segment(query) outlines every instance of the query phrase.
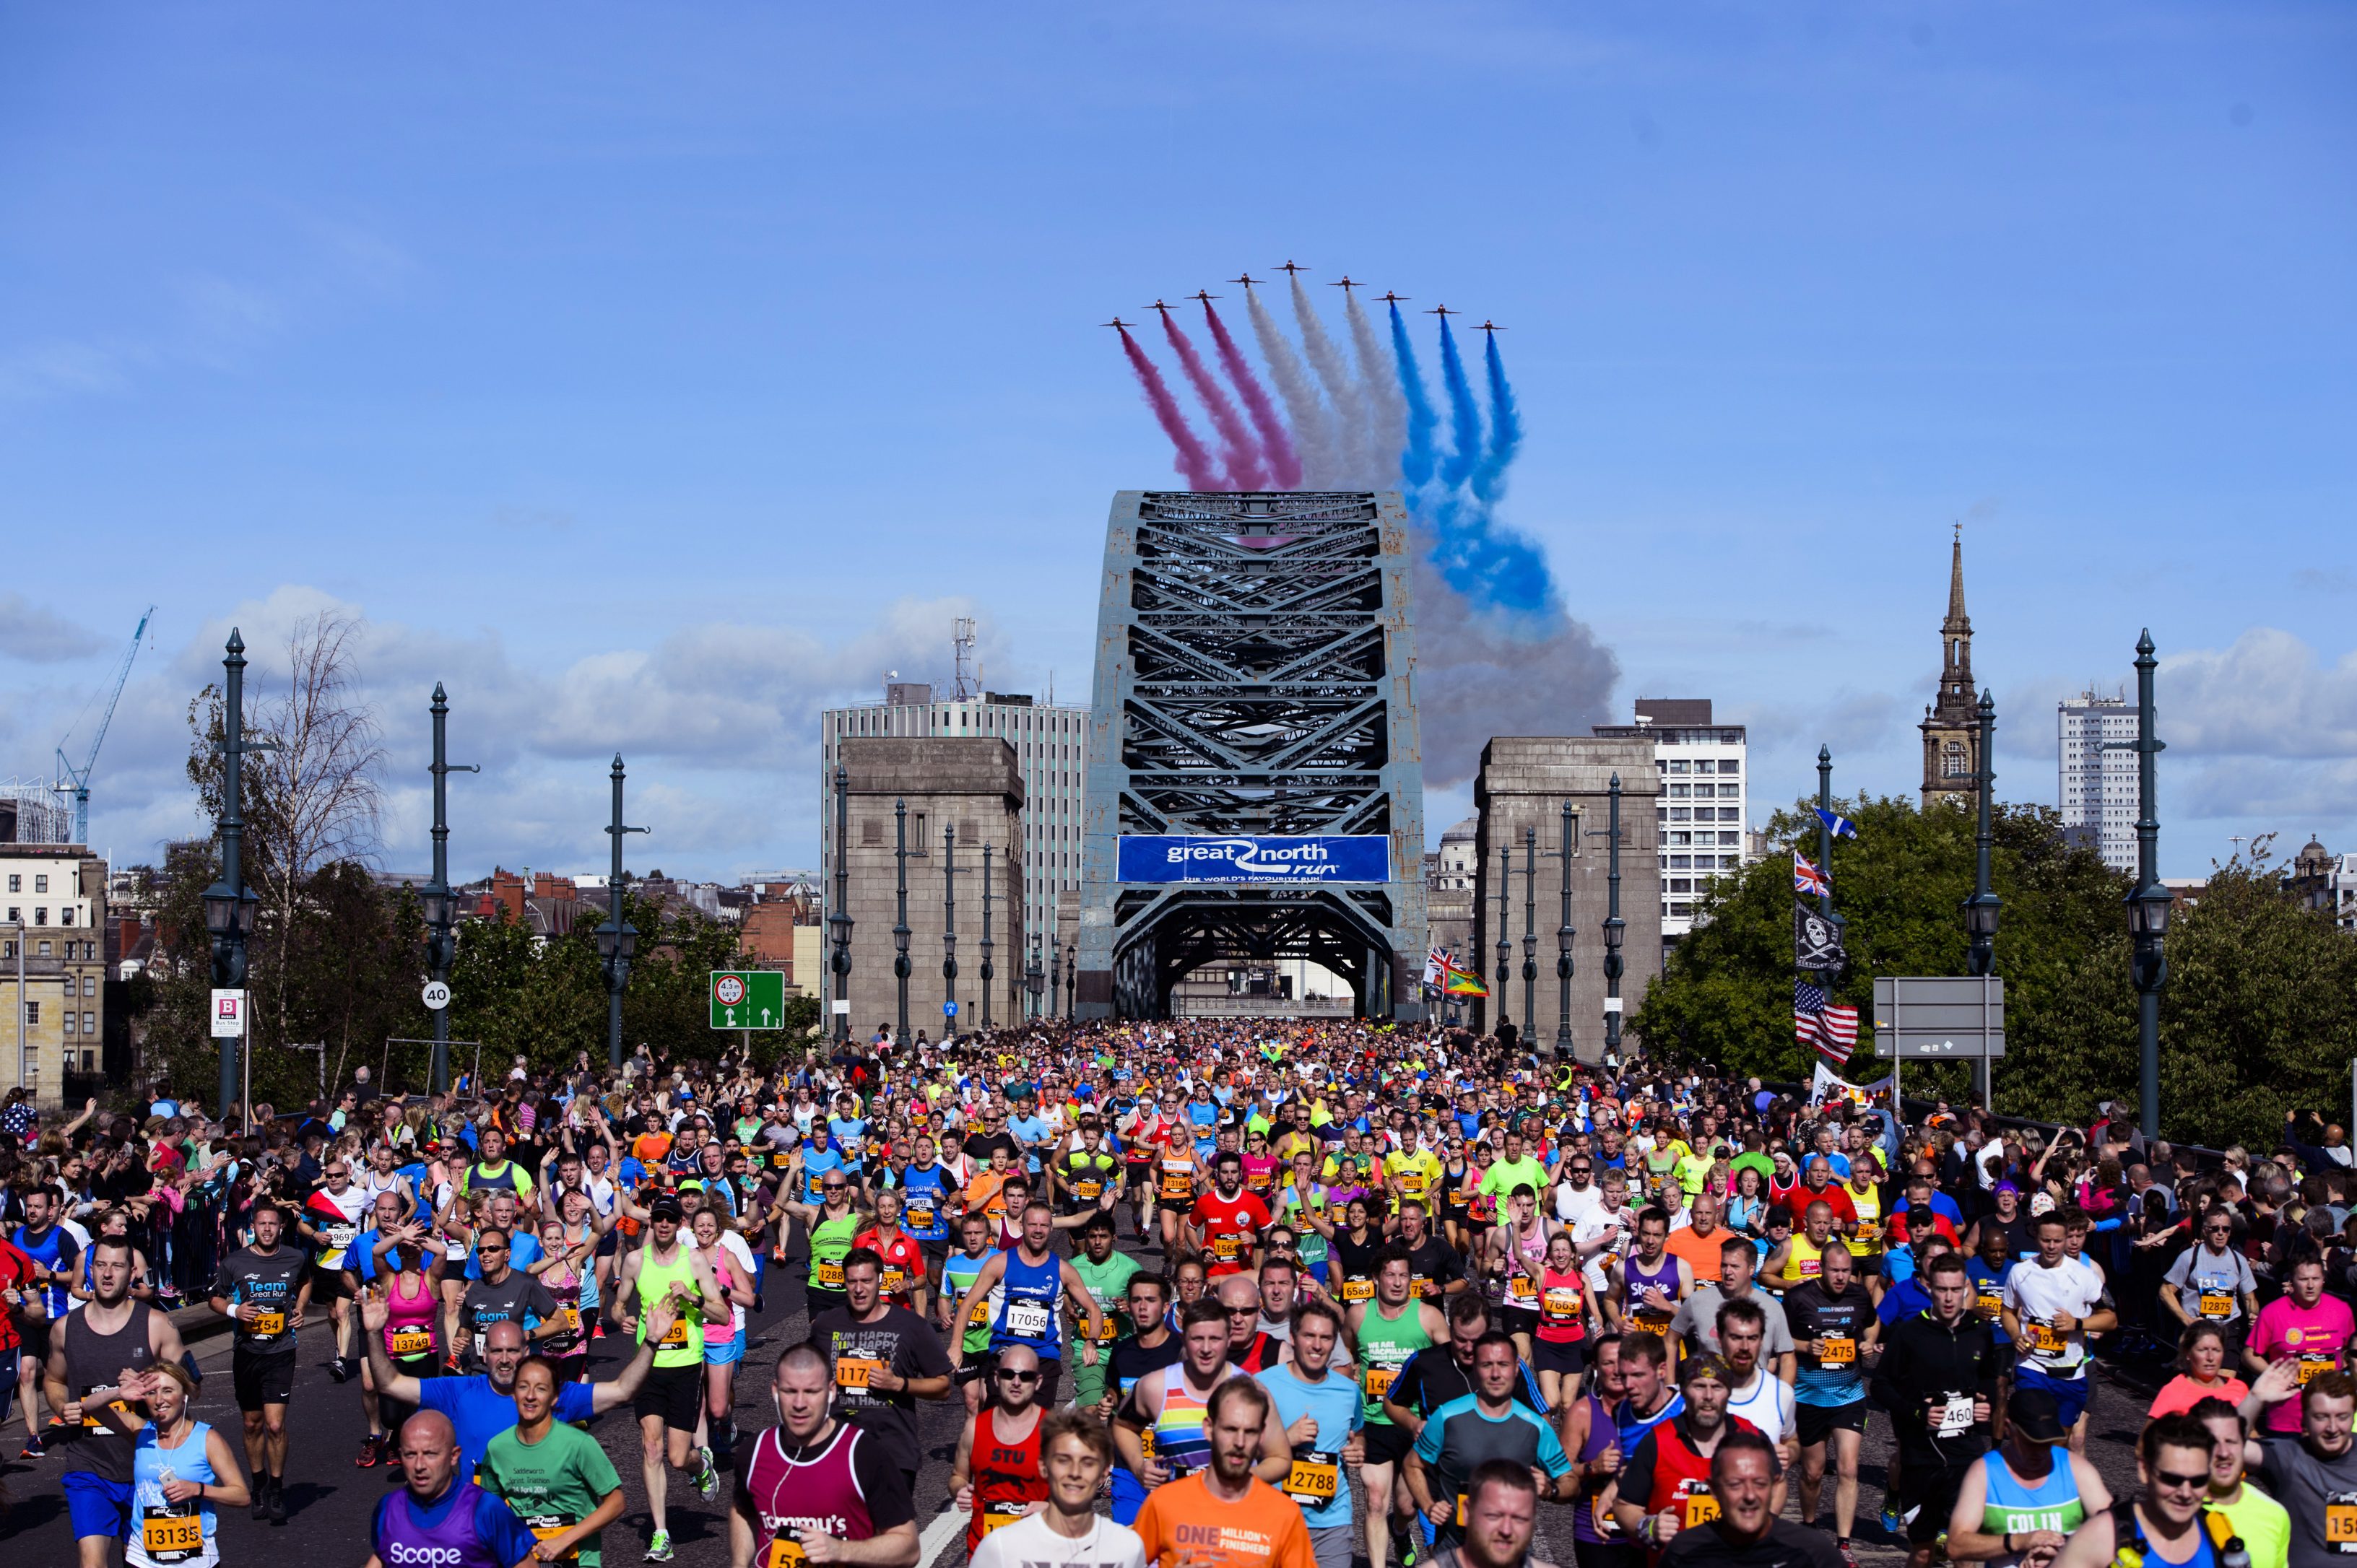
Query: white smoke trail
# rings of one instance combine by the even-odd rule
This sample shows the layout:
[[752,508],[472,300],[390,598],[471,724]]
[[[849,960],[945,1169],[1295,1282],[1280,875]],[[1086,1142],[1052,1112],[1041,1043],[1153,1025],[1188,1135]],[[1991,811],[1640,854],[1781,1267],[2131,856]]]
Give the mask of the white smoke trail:
[[1334,409],[1340,471],[1337,481],[1347,488],[1379,488],[1381,477],[1372,465],[1367,411],[1343,356],[1328,335],[1297,275],[1291,278],[1292,302],[1307,357]]
[[1412,578],[1415,618],[1417,707],[1424,779],[1428,788],[1448,788],[1475,776],[1482,746],[1493,736],[1577,736],[1610,718],[1612,691],[1620,672],[1614,654],[1555,599],[1535,613],[1520,613],[1478,605],[1449,584],[1429,559],[1430,538],[1419,538]]
[[1405,443],[1406,403],[1399,383],[1395,360],[1351,291],[1347,291],[1346,315],[1358,364],[1359,384],[1369,424],[1366,444],[1376,467],[1372,481],[1384,488],[1400,483],[1399,460]]
[[1338,446],[1336,431],[1304,364],[1254,291],[1247,288],[1247,299],[1254,337],[1286,409],[1296,447],[1303,467],[1303,485],[1312,489],[1339,488],[1344,481],[1343,464]]

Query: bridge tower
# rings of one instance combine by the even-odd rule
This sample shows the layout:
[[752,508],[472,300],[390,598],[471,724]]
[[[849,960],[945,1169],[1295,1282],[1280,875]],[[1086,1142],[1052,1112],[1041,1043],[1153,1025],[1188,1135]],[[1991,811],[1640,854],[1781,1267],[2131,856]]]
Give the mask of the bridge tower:
[[[1086,781],[1077,1008],[1082,1018],[1165,1016],[1174,983],[1213,961],[1307,959],[1349,979],[1361,1016],[1419,1019],[1426,937],[1420,746],[1410,683],[1415,660],[1408,518],[1396,492],[1119,492],[1113,500],[1103,575]],[[1146,838],[1222,841],[1196,847],[1208,865],[1330,859],[1341,876],[1330,881],[1260,880],[1214,868],[1211,880],[1173,881],[1145,875]]]

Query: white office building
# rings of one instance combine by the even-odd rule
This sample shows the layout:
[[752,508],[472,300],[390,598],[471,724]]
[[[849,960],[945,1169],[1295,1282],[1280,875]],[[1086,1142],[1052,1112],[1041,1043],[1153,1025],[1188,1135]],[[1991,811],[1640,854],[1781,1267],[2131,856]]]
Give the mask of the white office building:
[[1040,704],[1028,695],[987,693],[963,699],[938,699],[929,683],[890,682],[882,703],[823,711],[820,788],[823,889],[834,865],[833,779],[840,739],[862,737],[999,736],[1014,748],[1025,783],[1024,907],[1028,925],[1020,951],[1028,955],[1035,933],[1044,947],[1060,903],[1068,914],[1076,908],[1081,878],[1082,783],[1089,707]]
[[1631,725],[1597,725],[1597,736],[1652,738],[1662,788],[1656,808],[1659,825],[1663,954],[1694,928],[1695,901],[1715,876],[1736,875],[1753,854],[1747,837],[1747,729],[1714,721],[1711,699],[1637,699]]
[[2089,691],[2058,703],[2059,776],[2058,802],[2066,836],[2094,848],[2106,866],[2132,872],[2136,868],[2137,753],[2128,749],[2105,749],[2136,740],[2137,713],[2123,695],[2104,695]]

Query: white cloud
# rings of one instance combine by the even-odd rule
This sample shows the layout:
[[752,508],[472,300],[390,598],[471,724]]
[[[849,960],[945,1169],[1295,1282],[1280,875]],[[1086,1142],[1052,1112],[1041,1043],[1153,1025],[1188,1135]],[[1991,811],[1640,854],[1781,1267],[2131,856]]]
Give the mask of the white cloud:
[[2163,656],[2156,679],[2161,736],[2179,754],[2338,759],[2357,755],[2357,652],[2329,664],[2298,636],[2272,628],[2253,628],[2226,649]]
[[18,594],[0,594],[0,656],[39,663],[57,662],[88,656],[100,650],[105,643],[92,632],[45,608],[34,606]]

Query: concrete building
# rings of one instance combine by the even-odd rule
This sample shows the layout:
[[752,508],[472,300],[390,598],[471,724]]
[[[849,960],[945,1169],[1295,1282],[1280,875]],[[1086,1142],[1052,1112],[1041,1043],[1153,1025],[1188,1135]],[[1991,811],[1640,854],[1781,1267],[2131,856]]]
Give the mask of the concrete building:
[[[984,850],[992,851],[990,927],[995,969],[987,1015],[1000,1025],[1024,1016],[1025,879],[1002,876],[1009,854],[1025,843],[1025,788],[1015,741],[994,735],[930,739],[844,736],[836,752],[848,777],[848,844],[844,848],[848,913],[853,920],[848,999],[852,1029],[863,1040],[898,1019],[898,982],[893,972],[901,835],[905,832],[909,1026],[933,1040],[942,1036],[946,1000],[958,1003],[956,1028],[977,1027],[983,1020]],[[945,981],[942,971],[950,911],[952,829],[954,832],[955,981]],[[824,892],[832,904],[834,845],[829,843]]]
[[1459,821],[1443,834],[1439,849],[1426,855],[1426,909],[1431,947],[1449,952],[1460,964],[1475,961],[1471,952],[1475,847],[1480,823],[1477,814]]
[[[1479,827],[1469,857],[1475,869],[1469,961],[1491,984],[1490,1004],[1473,1009],[1476,1026],[1489,1030],[1501,1015],[1527,1031],[1526,1011],[1535,1013],[1536,1039],[1553,1042],[1561,1014],[1557,963],[1565,868],[1561,855],[1564,804],[1573,809],[1570,875],[1574,966],[1569,1011],[1573,1045],[1580,1060],[1594,1062],[1602,1056],[1606,994],[1604,925],[1609,910],[1609,782],[1617,772],[1621,781],[1620,912],[1624,924],[1622,999],[1632,1013],[1661,967],[1661,864],[1656,804],[1666,776],[1653,768],[1655,737],[1496,737],[1485,746],[1474,789]],[[1528,1009],[1522,971],[1526,953],[1538,967]],[[1511,979],[1498,975],[1501,918]],[[1510,882],[1500,884],[1501,848],[1509,852]]]
[[1664,953],[1693,929],[1695,900],[1715,876],[1733,875],[1763,853],[1748,832],[1748,727],[1715,722],[1712,699],[1640,698],[1635,702],[1631,725],[1595,726],[1594,735],[1601,738],[1650,741],[1662,793],[1654,809],[1659,835],[1661,929]]
[[0,843],[0,994],[8,1000],[0,1023],[0,1090],[22,1085],[43,1105],[56,1105],[64,1100],[68,1074],[95,1081],[106,1071],[107,865],[80,845]]
[[846,739],[989,736],[1004,740],[1014,749],[1028,808],[1023,826],[1022,855],[1025,904],[1034,921],[1022,944],[1026,952],[1035,936],[1044,946],[1058,893],[1076,901],[1081,879],[1084,755],[1089,707],[1035,703],[1031,695],[985,692],[965,699],[936,699],[931,685],[892,681],[886,685],[884,702],[872,705],[825,710],[821,716],[822,751],[819,790],[823,880],[832,876],[834,822],[833,778],[840,744]]
[[1922,735],[1923,760],[1922,805],[1927,809],[1936,800],[1944,800],[1968,810],[1976,809],[1979,741],[1977,700],[1971,666],[1972,625],[1966,613],[1961,559],[1961,528],[1959,524],[1952,551],[1952,571],[1948,609],[1942,626],[1943,665],[1935,697],[1919,728]]
[[2136,741],[2138,714],[2121,693],[2104,695],[2091,690],[2058,703],[2058,801],[2066,839],[2093,848],[2109,868],[2134,872],[2138,858],[2135,827],[2138,813],[2138,755],[2130,749],[2105,749],[2108,744]]

